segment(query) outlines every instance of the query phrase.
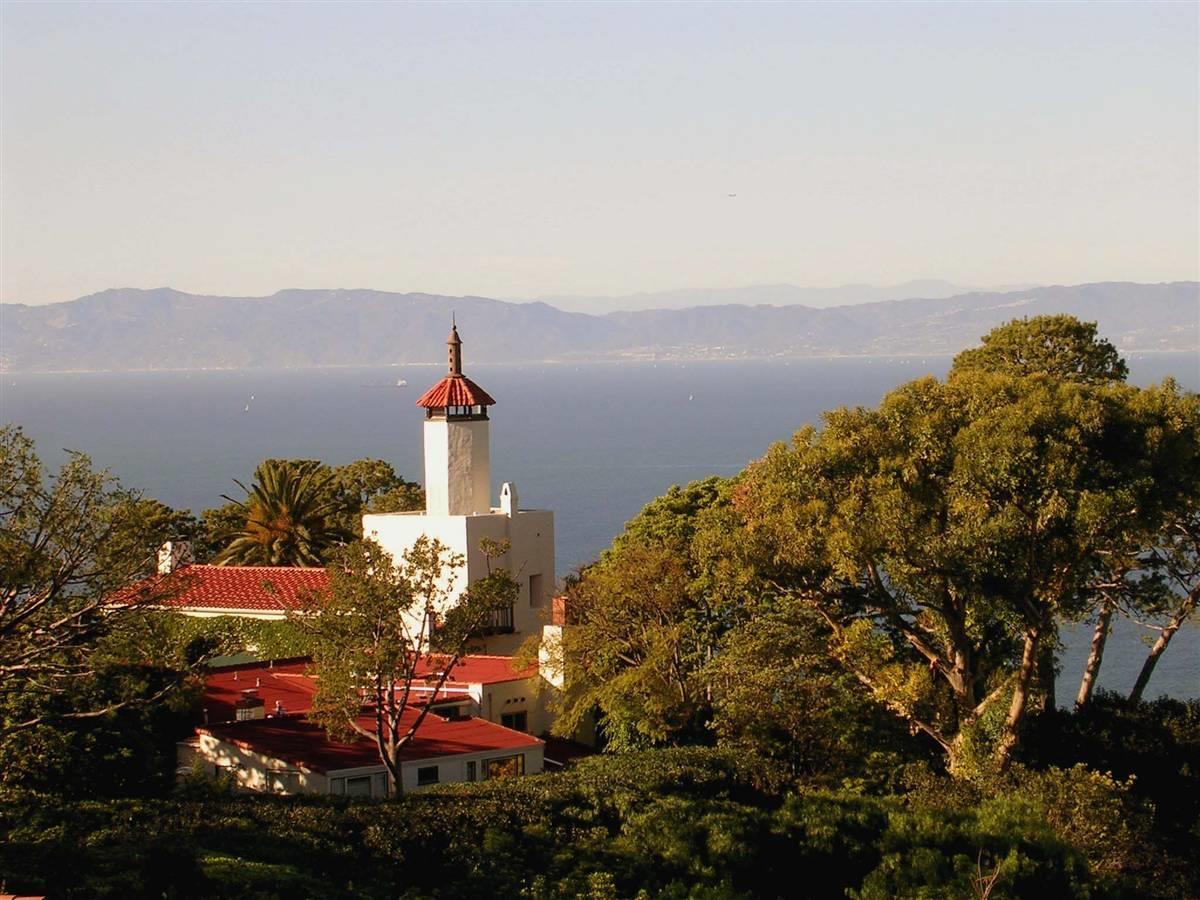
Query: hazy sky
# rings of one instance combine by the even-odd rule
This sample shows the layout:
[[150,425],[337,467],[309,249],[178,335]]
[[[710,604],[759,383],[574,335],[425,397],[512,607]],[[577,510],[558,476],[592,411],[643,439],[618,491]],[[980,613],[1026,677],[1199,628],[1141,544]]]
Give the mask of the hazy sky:
[[599,294],[783,282],[814,286],[933,277],[970,285],[1200,278],[1200,5],[1043,3],[948,5],[456,4],[0,3],[0,300],[36,303],[63,300],[115,286],[170,286],[193,292],[256,296],[287,287],[356,287],[496,296]]

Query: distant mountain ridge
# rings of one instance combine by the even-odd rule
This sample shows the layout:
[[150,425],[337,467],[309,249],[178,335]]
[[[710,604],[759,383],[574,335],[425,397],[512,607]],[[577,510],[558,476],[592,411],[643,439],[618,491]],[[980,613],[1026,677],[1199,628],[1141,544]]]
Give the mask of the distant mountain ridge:
[[915,298],[823,308],[800,305],[712,305],[591,315],[561,310],[542,302],[515,303],[485,298],[358,290],[285,290],[264,298],[207,297],[168,289],[113,289],[68,302],[39,306],[0,304],[0,369],[9,372],[284,367],[440,362],[452,309],[458,317],[469,363],[638,358],[779,358],[826,355],[943,355],[971,346],[993,326],[1017,317],[1064,312],[1099,323],[1101,333],[1123,350],[1200,351],[1200,282],[1145,284],[1110,282],[1073,286],[1040,287],[1006,292],[971,292],[944,298]]
[[[715,305],[799,305],[822,308],[839,305],[858,304],[910,298],[944,298],[980,290],[935,279],[920,279],[893,285],[848,284],[832,287],[802,287],[786,283],[752,285],[734,288],[693,288],[641,293],[619,296],[587,296],[565,295],[543,296],[536,299],[563,310],[599,314],[611,312],[656,309],[677,309]],[[991,288],[995,291],[1008,291],[1033,287],[1033,284]]]

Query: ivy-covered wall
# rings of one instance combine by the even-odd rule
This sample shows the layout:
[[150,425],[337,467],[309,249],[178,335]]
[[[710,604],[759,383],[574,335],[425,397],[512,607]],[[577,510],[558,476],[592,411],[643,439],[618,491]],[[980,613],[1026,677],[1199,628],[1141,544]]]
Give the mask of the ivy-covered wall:
[[262,659],[271,659],[309,655],[310,637],[298,623],[287,620],[270,621],[236,616],[198,617],[169,612],[163,612],[168,628],[190,658],[211,657],[228,657],[246,653]]

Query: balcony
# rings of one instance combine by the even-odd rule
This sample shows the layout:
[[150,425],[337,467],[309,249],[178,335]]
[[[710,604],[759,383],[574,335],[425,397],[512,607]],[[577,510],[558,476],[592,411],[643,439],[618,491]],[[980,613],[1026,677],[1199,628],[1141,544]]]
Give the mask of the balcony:
[[490,615],[490,621],[475,632],[478,636],[509,634],[514,632],[514,608],[511,604],[506,607],[493,610]]

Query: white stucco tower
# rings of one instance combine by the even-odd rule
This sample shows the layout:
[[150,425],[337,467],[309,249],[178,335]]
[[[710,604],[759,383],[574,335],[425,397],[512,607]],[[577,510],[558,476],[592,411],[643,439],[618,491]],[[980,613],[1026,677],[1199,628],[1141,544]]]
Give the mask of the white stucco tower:
[[490,450],[488,407],[495,404],[494,399],[462,373],[462,342],[454,325],[448,339],[448,374],[416,402],[427,411],[424,426],[424,453],[426,509],[428,515],[470,515],[490,512]]
[[448,339],[448,373],[416,401],[424,411],[424,455],[426,510],[420,512],[363,515],[363,535],[376,541],[398,559],[422,534],[435,538],[466,559],[464,568],[455,572],[455,593],[487,574],[489,564],[479,546],[485,538],[509,542],[509,553],[491,563],[509,570],[521,588],[513,609],[499,612],[486,633],[486,652],[510,655],[529,635],[540,634],[555,585],[553,512],[519,508],[516,487],[509,482],[502,485],[497,506],[492,506],[490,463],[489,408],[497,402],[477,384],[463,374],[462,342],[454,325]]

